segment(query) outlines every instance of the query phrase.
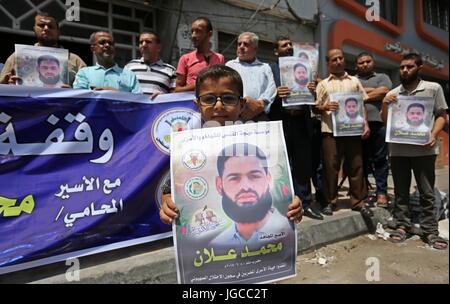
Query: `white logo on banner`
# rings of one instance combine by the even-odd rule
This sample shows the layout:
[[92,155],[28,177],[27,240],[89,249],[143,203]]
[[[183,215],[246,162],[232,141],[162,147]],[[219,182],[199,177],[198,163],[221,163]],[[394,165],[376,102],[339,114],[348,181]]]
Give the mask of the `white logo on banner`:
[[199,114],[193,110],[188,108],[173,108],[159,114],[153,123],[151,133],[153,142],[159,150],[166,154],[170,154],[170,144],[171,132],[178,132],[190,129],[199,128],[201,127],[201,120]]

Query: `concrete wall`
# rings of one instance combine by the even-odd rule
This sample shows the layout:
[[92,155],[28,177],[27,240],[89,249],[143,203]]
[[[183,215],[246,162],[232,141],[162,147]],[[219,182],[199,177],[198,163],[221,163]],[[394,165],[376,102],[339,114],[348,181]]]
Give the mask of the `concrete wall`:
[[[162,58],[176,64],[179,56],[177,45],[173,38],[179,25],[186,24],[190,26],[191,22],[197,17],[202,16],[206,16],[212,21],[214,29],[218,32],[222,32],[230,34],[238,34],[245,31],[252,31],[259,35],[262,41],[274,42],[275,37],[282,34],[290,36],[293,41],[306,42],[314,42],[314,27],[301,24],[292,17],[291,18],[285,17],[283,18],[260,12],[252,19],[250,18],[256,10],[241,7],[235,2],[215,0],[194,0],[184,1],[181,15],[177,12],[181,6],[181,0],[175,0],[173,1],[158,1],[156,17],[157,19],[157,29],[163,38],[163,45]],[[309,21],[313,20],[317,6],[315,5],[316,1],[299,1],[304,3],[305,10],[302,14],[310,16]],[[290,1],[296,4],[296,9],[301,12],[298,1]],[[281,9],[280,11],[288,16],[292,16],[286,11]],[[265,1],[266,6],[277,1]],[[235,44],[229,48],[237,48]]]

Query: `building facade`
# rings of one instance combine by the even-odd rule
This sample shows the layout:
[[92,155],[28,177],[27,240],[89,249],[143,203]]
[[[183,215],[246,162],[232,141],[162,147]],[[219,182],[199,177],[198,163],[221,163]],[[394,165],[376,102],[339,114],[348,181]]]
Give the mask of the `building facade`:
[[261,39],[259,56],[261,60],[267,62],[275,60],[272,44],[276,36],[282,34],[291,36],[293,40],[311,42],[315,41],[317,6],[317,1],[293,1],[288,7],[285,1],[235,0],[175,0],[171,1],[153,0],[80,0],[80,21],[66,21],[67,0],[21,0],[19,5],[18,1],[8,0],[0,2],[0,31],[4,45],[0,53],[0,62],[4,62],[14,50],[14,44],[31,44],[35,42],[33,30],[34,17],[38,11],[46,11],[57,18],[61,31],[60,41],[62,45],[81,56],[88,64],[92,64],[93,58],[89,48],[89,37],[92,32],[101,30],[111,32],[115,37],[118,63],[123,65],[133,58],[139,57],[138,42],[139,31],[154,30],[160,34],[163,46],[161,55],[164,60],[176,65],[178,58],[192,47],[189,40],[191,22],[198,16],[205,16],[211,19],[214,27],[213,48],[217,51],[224,53],[227,60],[236,58],[236,45],[237,35],[244,31],[252,31],[258,34]]
[[[403,54],[413,51],[421,54],[424,61],[424,67],[421,75],[423,79],[440,83],[443,88],[447,103],[449,102],[449,64],[448,60],[449,40],[449,15],[448,2],[440,0],[383,0],[375,1],[353,0],[318,0],[318,12],[320,20],[317,34],[321,49],[321,75],[327,75],[325,60],[323,55],[330,48],[341,48],[344,52],[348,71],[353,75],[356,56],[364,50],[374,54],[377,71],[386,73],[390,76],[394,85],[399,85],[399,63]],[[447,132],[441,132],[440,137],[441,152],[438,158],[438,165],[448,165],[448,146],[449,137]],[[379,21],[371,20],[366,15],[369,9],[374,7],[374,3],[379,4]],[[366,6],[366,2],[371,4]]]
[[[399,84],[398,66],[403,54],[412,51],[420,53],[424,60],[423,77],[428,80],[438,81],[444,88],[448,100],[448,79],[449,75],[448,54],[448,6],[446,1],[434,0],[383,0],[375,1],[353,0],[319,0],[318,5],[320,20],[318,29],[322,54],[329,48],[342,48],[347,60],[347,66],[350,71],[354,70],[355,57],[362,51],[367,51],[374,54],[376,63],[377,69],[386,73],[390,76],[394,84]],[[379,21],[373,20],[368,22],[367,12],[377,1],[379,5],[380,16]],[[322,74],[326,74],[326,66],[322,63]],[[365,6],[366,1],[372,5]]]

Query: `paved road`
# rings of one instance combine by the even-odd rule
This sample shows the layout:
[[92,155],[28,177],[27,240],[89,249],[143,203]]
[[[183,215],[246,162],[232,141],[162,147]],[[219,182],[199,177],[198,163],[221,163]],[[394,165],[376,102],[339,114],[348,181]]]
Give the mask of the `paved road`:
[[[442,251],[431,249],[420,240],[410,239],[401,244],[396,244],[380,239],[372,240],[366,235],[354,239],[329,245],[309,254],[299,255],[297,259],[297,277],[278,282],[280,284],[325,284],[329,283],[338,284],[350,283],[369,284],[425,283],[444,284],[449,284],[449,250]],[[365,274],[369,273],[369,279],[377,279],[376,275],[377,271],[379,275],[379,281],[368,281]],[[378,269],[374,261],[380,265]],[[367,260],[369,266],[365,265]]]
[[[381,239],[371,240],[367,234],[353,239],[329,245],[311,253],[299,255],[297,259],[297,267],[298,275],[294,278],[278,282],[283,284],[318,283],[436,283],[442,283],[449,284],[449,250],[439,251],[430,248],[420,240],[412,238],[401,244],[395,244]],[[436,187],[449,195],[449,168],[445,167],[436,171]],[[367,281],[366,273],[369,268],[366,264],[366,260],[373,257],[379,260],[380,281]],[[348,186],[347,180],[340,194],[340,209],[337,213],[348,212],[349,204],[345,191]],[[392,198],[394,197],[392,176],[389,174],[388,191]],[[411,192],[414,191],[415,182],[413,177],[411,185]],[[448,237],[448,219],[444,225]],[[369,259],[368,263],[372,266],[373,261]],[[372,177],[371,182],[375,185]]]

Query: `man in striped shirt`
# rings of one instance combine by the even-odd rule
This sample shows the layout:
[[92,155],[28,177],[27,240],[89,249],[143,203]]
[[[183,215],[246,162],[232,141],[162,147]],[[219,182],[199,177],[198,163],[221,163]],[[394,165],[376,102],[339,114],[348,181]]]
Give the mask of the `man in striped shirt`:
[[144,94],[149,94],[153,100],[158,95],[173,92],[176,84],[176,71],[174,67],[164,62],[160,59],[161,42],[156,32],[141,32],[139,39],[139,47],[142,57],[139,59],[132,60],[124,67],[135,73],[139,82],[141,88]]
[[336,207],[338,191],[338,176],[341,165],[342,157],[349,167],[348,174],[350,186],[350,199],[353,210],[359,211],[365,216],[370,216],[374,214],[368,209],[365,203],[367,195],[367,187],[365,182],[362,155],[362,139],[367,138],[370,134],[367,119],[367,113],[365,113],[364,124],[364,131],[363,136],[334,137],[332,125],[331,113],[339,108],[339,103],[329,99],[331,93],[345,93],[362,92],[364,100],[368,98],[366,93],[359,80],[355,77],[348,74],[345,70],[345,60],[342,51],[338,49],[330,49],[326,57],[327,65],[330,75],[318,84],[316,92],[317,96],[316,109],[321,112],[322,116],[321,128],[323,136],[322,142],[325,177],[324,179],[327,204],[321,212],[327,215],[332,215],[333,208]]

